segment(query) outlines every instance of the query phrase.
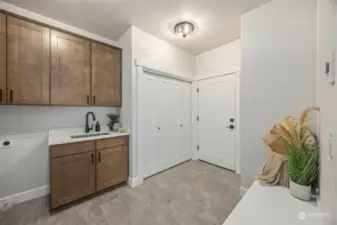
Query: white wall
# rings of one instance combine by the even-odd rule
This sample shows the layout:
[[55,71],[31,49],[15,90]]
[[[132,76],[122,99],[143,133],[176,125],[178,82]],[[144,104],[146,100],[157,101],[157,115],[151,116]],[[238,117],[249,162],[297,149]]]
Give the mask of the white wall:
[[[329,218],[325,215],[325,225],[337,224],[337,178],[336,174],[337,168],[337,150],[336,145],[337,125],[336,121],[337,109],[337,87],[327,84],[327,81],[325,73],[325,63],[331,61],[331,57],[330,56],[332,49],[337,50],[337,43],[336,39],[337,35],[333,33],[333,31],[337,32],[336,22],[337,10],[336,3],[332,7],[332,1],[328,0],[318,1],[318,60],[317,83],[318,91],[317,89],[318,104],[320,108],[320,149],[321,153],[320,157],[321,161],[320,186],[320,205],[323,213],[329,213],[334,212],[334,222],[329,223]],[[329,152],[329,143],[328,141],[329,133],[333,134],[333,140],[332,145],[334,160],[331,160]]]
[[144,66],[171,74],[188,77],[193,77],[194,75],[195,57],[190,54],[167,42],[156,37],[141,30],[136,27],[132,26],[132,53],[134,58],[138,60],[141,65]]
[[[132,94],[131,90],[132,78],[132,67],[133,63],[132,56],[132,30],[130,26],[125,32],[118,40],[117,42],[120,47],[123,48],[123,52],[122,61],[123,62],[122,69],[122,105],[120,113],[122,122],[125,127],[131,128],[132,124],[132,100],[131,96]],[[133,159],[133,152],[131,151],[132,147],[132,140],[130,137],[129,142],[129,159]],[[132,163],[129,163],[130,177],[133,177]]]
[[[49,128],[70,127],[75,127],[84,126],[85,122],[85,114],[89,111],[93,111],[96,115],[101,124],[107,124],[108,121],[106,117],[106,113],[116,112],[116,108],[108,107],[64,107],[42,106],[0,106],[0,141],[7,140],[15,140],[13,148],[0,149],[0,208],[6,196],[42,187],[44,191],[37,193],[48,193],[49,179],[49,151],[47,143],[47,132]],[[13,13],[30,18],[43,23],[66,30],[109,44],[117,46],[115,42],[74,27],[34,13],[0,1],[0,8]]]
[[297,116],[306,107],[316,105],[316,52],[317,30],[316,25],[317,13],[316,0],[274,0],[242,16],[241,31],[242,56],[240,96],[241,94],[241,138],[241,145],[242,155],[241,159],[242,171],[241,178],[243,187],[248,188],[251,184],[264,162],[264,155],[266,151],[261,141],[261,137],[273,124],[282,122],[284,116],[289,115]]
[[195,76],[200,77],[206,77],[211,76],[231,73],[235,72],[240,71],[241,63],[241,41],[240,39],[225,45],[219,47],[198,55],[196,57],[195,72]]

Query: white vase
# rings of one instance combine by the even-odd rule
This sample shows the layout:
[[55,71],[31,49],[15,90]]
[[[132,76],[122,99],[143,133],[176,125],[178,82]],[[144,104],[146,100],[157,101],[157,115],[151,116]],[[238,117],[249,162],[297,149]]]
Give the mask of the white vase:
[[312,189],[310,184],[310,186],[306,186],[300,185],[296,183],[291,180],[290,181],[290,191],[291,195],[301,200],[308,201],[311,199],[311,191]]
[[113,127],[113,131],[115,132],[119,132],[118,131],[120,127],[120,123],[115,123]]

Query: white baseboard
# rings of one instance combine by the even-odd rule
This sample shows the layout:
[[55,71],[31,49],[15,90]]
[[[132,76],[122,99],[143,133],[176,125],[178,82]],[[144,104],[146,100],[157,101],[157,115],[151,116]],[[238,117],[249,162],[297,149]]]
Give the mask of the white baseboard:
[[243,197],[247,191],[249,189],[243,188],[245,187],[240,187],[240,196]]
[[129,177],[128,180],[128,185],[133,188],[138,186],[142,184],[143,184],[143,179],[142,179],[138,177],[133,178]]
[[36,198],[44,196],[49,194],[50,189],[49,186],[43,186],[41,187],[40,187],[23,192],[8,196],[4,197],[5,198],[0,198],[0,209],[6,208],[9,206],[10,206],[23,202]]

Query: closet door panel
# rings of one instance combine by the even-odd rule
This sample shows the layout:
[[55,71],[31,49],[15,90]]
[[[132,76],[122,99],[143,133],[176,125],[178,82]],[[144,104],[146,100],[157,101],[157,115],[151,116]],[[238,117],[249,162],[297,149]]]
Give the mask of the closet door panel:
[[164,170],[170,167],[171,163],[170,156],[170,139],[169,137],[170,133],[170,129],[169,124],[172,122],[170,118],[172,108],[170,108],[170,91],[171,89],[168,80],[164,78],[160,78],[157,94],[158,124],[158,150],[159,158],[160,164],[159,162],[160,171]]
[[191,132],[192,134],[191,125],[192,121],[191,112],[192,103],[191,92],[191,85],[190,83],[182,82],[180,86],[179,92],[180,100],[179,104],[180,114],[180,119],[181,123],[180,130],[180,138],[179,142],[180,146],[180,158],[181,162],[191,159],[192,154],[191,151]]
[[173,89],[171,93],[171,107],[172,117],[170,137],[171,143],[171,154],[172,166],[174,166],[180,163],[181,152],[180,145],[180,139],[181,133],[180,135],[181,125],[181,107],[180,103],[181,95],[180,97],[181,82],[176,80],[174,81],[173,82]]
[[147,177],[159,172],[159,164],[161,160],[159,160],[158,141],[158,115],[157,111],[158,106],[157,103],[159,98],[157,94],[158,87],[159,83],[158,77],[156,76],[144,73],[143,75],[138,77],[139,81],[139,112],[138,110],[139,118],[139,143],[140,155],[141,173],[143,177]]

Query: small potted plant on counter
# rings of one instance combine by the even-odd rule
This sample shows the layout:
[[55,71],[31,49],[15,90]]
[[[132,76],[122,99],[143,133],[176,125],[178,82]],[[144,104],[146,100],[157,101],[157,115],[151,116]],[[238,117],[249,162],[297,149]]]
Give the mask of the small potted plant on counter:
[[316,136],[309,129],[307,125],[307,117],[309,112],[313,110],[318,110],[318,108],[310,108],[302,112],[300,120],[293,117],[286,117],[285,122],[282,126],[281,124],[282,132],[282,136],[285,142],[285,146],[288,159],[288,166],[290,178],[290,193],[295,197],[302,200],[309,201],[311,198],[312,184],[315,182],[319,172],[319,148],[318,142]]
[[118,131],[118,128],[116,126],[119,122],[119,115],[116,115],[112,113],[111,114],[107,114],[108,117],[110,121],[108,125],[110,130],[113,131]]

